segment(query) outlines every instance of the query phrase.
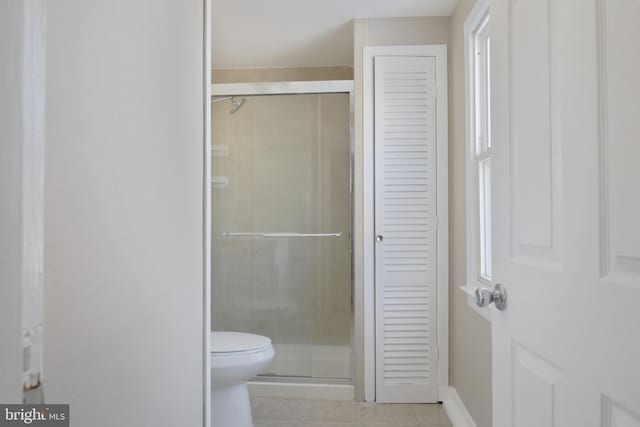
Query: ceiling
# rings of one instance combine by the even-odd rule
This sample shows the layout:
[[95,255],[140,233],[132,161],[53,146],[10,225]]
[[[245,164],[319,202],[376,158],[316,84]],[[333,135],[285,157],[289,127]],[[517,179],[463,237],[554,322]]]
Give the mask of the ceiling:
[[212,39],[213,67],[217,69],[316,66],[353,65],[353,34],[351,22],[353,18],[372,17],[449,16],[453,11],[458,0],[212,0]]

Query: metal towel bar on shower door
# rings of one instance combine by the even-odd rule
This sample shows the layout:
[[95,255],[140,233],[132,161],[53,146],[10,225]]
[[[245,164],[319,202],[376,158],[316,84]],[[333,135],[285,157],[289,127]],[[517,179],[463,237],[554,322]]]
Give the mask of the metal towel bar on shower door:
[[341,237],[343,232],[335,233],[305,233],[283,232],[268,232],[264,233],[252,232],[225,232],[221,234],[224,237],[251,237],[274,238],[285,238],[308,237]]

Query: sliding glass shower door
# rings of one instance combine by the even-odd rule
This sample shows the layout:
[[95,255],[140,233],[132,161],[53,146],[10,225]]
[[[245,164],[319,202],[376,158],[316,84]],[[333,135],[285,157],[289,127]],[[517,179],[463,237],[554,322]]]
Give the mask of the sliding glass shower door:
[[267,376],[351,379],[351,284],[350,97],[348,93],[325,93],[320,94],[267,95],[215,97],[212,106],[213,137],[212,148],[212,329],[256,333],[270,337],[275,345],[276,356]]

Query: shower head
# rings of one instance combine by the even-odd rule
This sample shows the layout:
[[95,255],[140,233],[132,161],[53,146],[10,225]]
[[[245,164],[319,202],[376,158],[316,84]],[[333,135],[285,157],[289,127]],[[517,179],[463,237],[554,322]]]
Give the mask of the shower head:
[[236,100],[233,96],[231,99],[232,107],[231,111],[230,109],[230,114],[234,114],[235,113],[243,106],[246,101],[245,97],[240,100]]
[[215,103],[230,99],[232,104],[232,109],[230,110],[230,114],[233,114],[239,110],[247,100],[244,98],[237,100],[236,97],[232,96],[217,97],[213,96],[211,100],[211,103]]

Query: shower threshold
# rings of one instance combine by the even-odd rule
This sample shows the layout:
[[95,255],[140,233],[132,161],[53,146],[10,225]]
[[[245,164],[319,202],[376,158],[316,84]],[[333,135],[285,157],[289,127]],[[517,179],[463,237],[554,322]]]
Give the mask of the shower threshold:
[[341,378],[324,378],[308,377],[290,376],[268,375],[260,375],[250,380],[254,382],[273,382],[291,384],[320,384],[351,385],[351,379]]
[[355,399],[355,389],[350,379],[316,378],[304,377],[258,376],[248,382],[249,393],[251,397],[271,397],[292,398],[313,399],[336,400],[350,401]]

